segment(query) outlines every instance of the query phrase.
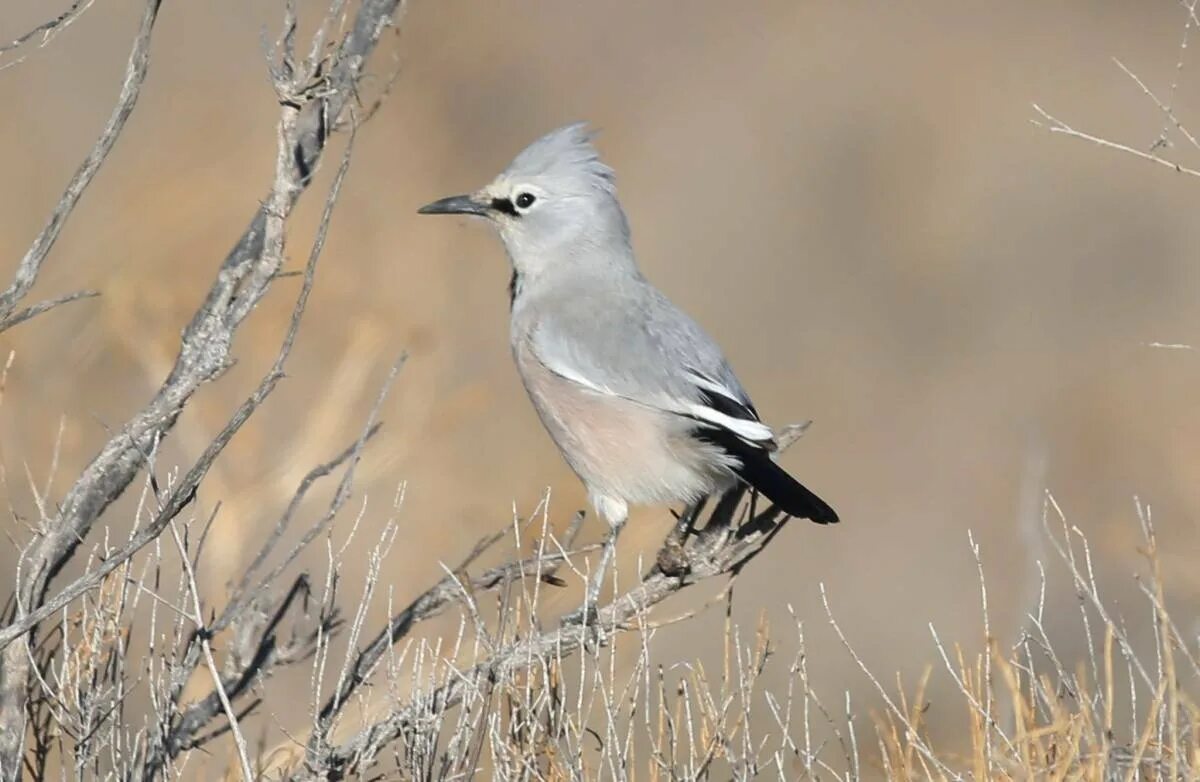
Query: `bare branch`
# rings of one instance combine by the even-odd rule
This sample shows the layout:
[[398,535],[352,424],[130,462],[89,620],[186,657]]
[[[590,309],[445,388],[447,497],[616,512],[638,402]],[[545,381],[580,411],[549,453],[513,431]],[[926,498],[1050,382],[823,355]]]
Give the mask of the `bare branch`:
[[[191,500],[211,465],[242,425],[258,409],[278,383],[304,309],[323,233],[311,257],[305,283],[275,365],[165,499],[152,522],[135,532],[116,556],[108,558],[47,602],[47,588],[89,534],[97,519],[130,485],[198,389],[223,374],[231,362],[229,354],[235,332],[275,280],[283,260],[284,224],[297,200],[310,184],[328,140],[328,129],[350,105],[365,64],[401,0],[367,0],[359,8],[352,25],[323,74],[299,73],[292,81],[275,83],[280,96],[276,171],[271,191],[243,236],[223,262],[207,295],[183,333],[176,362],[154,397],[108,440],[60,501],[55,518],[44,521],[33,542],[21,553],[12,620],[0,633],[0,774],[14,771],[20,763],[25,733],[25,706],[30,678],[25,634],[76,597],[102,583],[104,577],[161,533]],[[0,318],[6,318],[35,281],[40,267],[75,203],[115,142],[144,80],[150,34],[161,0],[149,0],[119,102],[109,126],[67,190],[50,221],[19,266],[13,285],[0,296]],[[344,164],[333,189],[341,186]]]
[[193,603],[194,614],[191,618],[196,625],[199,642],[221,704],[226,714],[229,726],[234,738],[244,782],[253,782],[255,776],[250,763],[246,741],[241,731],[236,713],[222,682],[222,678],[213,655],[209,637],[209,630],[204,625],[203,613],[200,592],[187,548],[180,537],[175,524],[172,520],[170,527],[173,539],[176,544],[187,579],[188,587]]
[[1191,176],[1200,176],[1200,171],[1186,166],[1179,162],[1162,157],[1155,152],[1159,149],[1172,146],[1170,132],[1172,128],[1185,138],[1192,149],[1200,150],[1200,141],[1178,118],[1174,105],[1184,66],[1189,40],[1193,26],[1200,25],[1196,14],[1197,0],[1179,0],[1179,4],[1187,13],[1179,46],[1173,77],[1166,100],[1160,99],[1141,78],[1116,57],[1112,59],[1123,73],[1128,76],[1155,105],[1163,116],[1163,123],[1158,135],[1145,151],[1089,133],[1077,130],[1050,114],[1035,103],[1033,107],[1042,119],[1030,120],[1034,125],[1050,131],[1093,143],[1106,148],[1129,154]]
[[[396,709],[334,748],[309,743],[308,768],[294,775],[297,780],[321,777],[339,778],[366,769],[389,742],[418,728],[431,711],[439,715],[476,693],[489,681],[505,680],[518,671],[544,665],[548,659],[560,660],[585,646],[595,648],[607,644],[617,633],[645,626],[641,619],[647,610],[687,586],[709,578],[732,575],[762,551],[787,520],[773,505],[749,517],[739,525],[734,521],[746,490],[738,487],[720,500],[706,517],[703,529],[695,531],[705,503],[687,509],[664,545],[672,547],[670,573],[656,563],[638,585],[598,611],[591,625],[571,623],[507,644],[466,671],[462,671],[410,705]],[[425,597],[435,602],[461,593],[452,579],[447,577]],[[368,649],[391,642],[396,618]],[[340,692],[322,711],[336,710],[347,697]]]
[[[294,649],[279,649],[275,639],[278,626],[296,598],[307,592],[307,580],[301,576],[275,606],[269,593],[277,578],[315,536],[312,530],[283,562],[250,589],[250,579],[281,539],[282,533],[314,482],[349,462],[330,504],[313,529],[318,531],[327,527],[341,510],[350,495],[357,464],[368,441],[379,431],[378,415],[402,364],[401,358],[388,374],[357,440],[334,459],[313,469],[301,482],[280,521],[244,575],[243,580],[220,615],[204,629],[193,633],[177,667],[183,674],[168,696],[171,703],[178,703],[183,684],[202,658],[207,637],[231,628],[236,640],[229,646],[234,658],[240,661],[239,668],[215,686],[209,696],[182,710],[168,730],[155,736],[141,775],[151,779],[160,767],[188,747],[196,746],[195,735],[221,710],[229,712],[233,698],[240,696],[252,681],[269,675],[275,667],[303,660],[311,651],[311,637],[303,639]],[[284,347],[289,352],[314,278],[334,208],[351,159],[352,143],[344,151],[341,166],[329,193],[304,274],[304,281]],[[323,621],[315,632],[328,633],[336,627],[337,618],[334,614]],[[282,378],[283,364],[277,361],[275,371]]]
[[22,309],[0,322],[0,332],[4,331],[61,305],[83,299],[98,297],[100,295],[98,291],[90,290],[83,290],[53,298]]
[[136,533],[124,547],[110,556],[97,568],[66,587],[54,597],[0,630],[0,650],[5,648],[35,625],[85,592],[98,586],[105,577],[157,537],[193,498],[209,468],[240,428],[265,401],[282,378],[314,283],[316,270],[332,210],[349,165],[351,146],[347,145],[341,168],[332,185],[323,220],[303,277],[303,283],[291,316],[291,320],[274,363],[255,390],[243,403],[193,466],[183,477],[161,505],[154,520]]
[[[95,0],[75,0],[72,4],[57,16],[43,23],[14,39],[6,44],[0,45],[0,55],[4,54],[21,47],[36,37],[41,36],[38,47],[44,47],[56,35],[67,27],[92,5]],[[7,64],[0,69],[16,64],[17,60]]]
[[[90,184],[114,146],[135,106],[147,74],[151,36],[162,0],[148,0],[127,65],[124,79],[116,106],[95,144],[68,184],[48,222],[19,263],[12,283],[0,296],[0,331],[49,308],[31,308],[15,317],[11,317],[16,306],[35,283],[42,265],[83,193]],[[73,18],[69,9],[64,18],[68,20]],[[56,29],[56,23],[48,29]]]
[[[1172,126],[1183,135],[1192,146],[1200,150],[1200,143],[1182,123],[1178,118],[1169,102],[1165,103],[1131,70],[1119,59],[1113,58],[1114,63],[1128,76],[1133,80],[1146,96],[1150,98],[1164,115],[1164,125],[1158,137],[1151,146],[1151,150],[1169,144],[1168,137],[1169,130]],[[1172,97],[1177,86],[1177,82],[1172,84]],[[1183,62],[1181,58],[1177,68],[1182,69]]]
[[[392,618],[384,629],[358,654],[351,668],[352,672],[323,706],[319,714],[319,728],[327,730],[335,716],[349,700],[358,687],[363,684],[389,647],[410,633],[414,625],[436,616],[462,594],[461,584],[451,572]],[[577,551],[547,554],[513,561],[492,569],[470,581],[471,591],[486,591],[496,589],[509,582],[536,575],[544,579],[552,578],[558,566],[572,554],[583,553],[589,549],[582,549]],[[482,538],[454,572],[463,572],[480,555],[501,539],[502,535],[493,535]],[[310,744],[314,755],[319,755],[324,736],[319,730]],[[568,548],[573,545],[579,525],[573,525],[572,531],[563,543]]]
[[1036,104],[1032,106],[1045,121],[1031,120],[1034,125],[1045,128],[1053,133],[1059,133],[1090,142],[1103,147],[1130,154],[1134,156],[1172,169],[1179,173],[1200,177],[1200,170],[1193,169],[1151,153],[1089,134],[1075,129],[1048,113]]
[[[229,365],[228,353],[234,331],[268,288],[281,259],[278,251],[262,256],[269,219],[264,207],[224,263],[206,299],[185,330],[176,364],[153,400],[120,429],[85,470],[63,500],[51,533],[41,539],[30,556],[34,574],[22,597],[28,611],[42,597],[46,586],[90,529],[93,522],[129,485],[156,441],[169,432],[190,396],[202,385],[221,375]],[[283,107],[279,159],[289,161],[278,173],[269,203],[288,211],[310,180],[310,175],[327,141],[316,120],[327,110],[334,115],[348,104],[350,88],[399,0],[378,0],[362,5],[353,31],[342,44],[340,58],[325,80],[341,87],[325,97],[314,98],[299,111],[290,106]],[[276,368],[249,405],[231,421],[235,431],[273,387],[283,373]],[[11,641],[11,632],[0,633],[0,647]],[[285,358],[295,331],[291,331],[281,358]]]

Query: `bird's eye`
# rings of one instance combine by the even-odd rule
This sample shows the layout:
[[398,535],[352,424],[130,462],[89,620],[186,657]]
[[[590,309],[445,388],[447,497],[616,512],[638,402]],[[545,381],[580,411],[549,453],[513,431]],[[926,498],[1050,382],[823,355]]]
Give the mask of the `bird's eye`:
[[516,206],[522,209],[526,209],[533,205],[536,199],[535,196],[527,192],[523,192],[518,195],[515,200]]

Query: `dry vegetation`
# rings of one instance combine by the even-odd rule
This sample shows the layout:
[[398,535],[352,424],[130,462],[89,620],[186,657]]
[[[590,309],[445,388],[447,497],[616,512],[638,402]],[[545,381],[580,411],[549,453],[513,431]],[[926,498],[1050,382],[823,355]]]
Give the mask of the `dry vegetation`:
[[[547,615],[545,593],[587,580],[590,547],[578,544],[579,514],[557,535],[548,503],[480,542],[461,563],[416,597],[394,593],[385,570],[402,533],[393,519],[371,543],[363,579],[343,577],[368,499],[355,492],[355,470],[370,454],[379,406],[401,368],[397,361],[357,438],[301,478],[248,566],[223,593],[200,579],[214,513],[200,516],[195,500],[215,459],[276,388],[296,339],[358,133],[387,92],[363,96],[363,76],[376,43],[404,12],[398,0],[333,1],[305,41],[290,3],[267,59],[279,106],[275,174],[261,206],[217,273],[153,399],[119,428],[62,497],[29,476],[37,518],[14,517],[7,534],[21,550],[0,633],[0,774],[5,778],[228,778],[579,779],[990,779],[1171,780],[1200,778],[1199,645],[1172,620],[1150,509],[1137,506],[1145,566],[1138,578],[1153,635],[1135,638],[1120,609],[1102,596],[1087,539],[1046,494],[1040,533],[1052,549],[1018,640],[1004,645],[990,629],[987,553],[970,540],[978,584],[983,655],[971,655],[930,628],[930,668],[915,684],[867,667],[823,586],[824,620],[793,616],[791,626],[739,627],[732,610],[738,575],[776,538],[788,519],[739,492],[681,513],[650,565],[621,574],[587,626]],[[276,360],[193,465],[162,465],[157,457],[194,392],[229,369],[234,335],[276,281],[290,274],[302,280]],[[131,51],[125,80],[112,117],[0,298],[0,332],[89,294],[90,290],[24,306],[60,231],[132,116],[147,72],[159,0],[148,0]],[[656,638],[665,628],[695,619],[697,611],[672,614],[660,603],[706,580],[721,592],[700,610],[725,610],[723,652],[716,661],[658,662]],[[1038,109],[1050,130],[1119,149],[1187,174],[1197,172],[1162,152],[1176,135],[1200,150],[1173,108],[1189,35],[1199,22],[1189,3],[1175,82],[1162,100],[1124,67],[1164,116],[1163,131],[1147,151],[1082,133]],[[334,141],[342,147],[304,270],[284,271],[290,214]],[[828,692],[809,673],[805,628],[826,620],[863,675],[858,693]],[[92,6],[80,1],[0,50],[0,69],[13,65]],[[307,670],[304,720],[271,712],[270,694],[281,672]],[[942,747],[925,725],[928,708],[961,712],[967,743]],[[1057,652],[1046,627],[1071,622],[1088,653],[1080,660]],[[1077,617],[1049,616],[1055,572],[1078,599]],[[958,685],[954,703],[929,703],[925,685],[937,671]],[[530,554],[486,566],[503,540]],[[421,634],[423,622],[451,615],[451,633]],[[764,671],[785,668],[785,689],[763,688]],[[252,733],[242,728],[252,716],[267,728]],[[310,552],[319,552],[320,567],[302,567]],[[400,485],[390,504],[398,512],[405,497]],[[131,514],[116,501],[136,494]],[[784,445],[804,432],[793,426]]]

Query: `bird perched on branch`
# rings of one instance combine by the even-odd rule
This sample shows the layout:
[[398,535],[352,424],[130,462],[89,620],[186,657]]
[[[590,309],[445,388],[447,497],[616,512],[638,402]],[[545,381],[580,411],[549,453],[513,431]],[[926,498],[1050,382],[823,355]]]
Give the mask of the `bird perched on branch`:
[[600,565],[589,588],[588,599],[593,606],[617,536],[633,504],[692,502],[730,488],[739,480],[758,490],[787,514],[825,524],[838,522],[836,511],[774,463],[775,440],[713,339],[642,276],[634,257],[627,219],[617,198],[613,170],[601,161],[585,125],[579,122],[548,133],[523,150],[497,178],[474,193],[441,199],[419,209],[420,214],[464,214],[486,218],[499,233],[511,262],[511,346],[517,369],[543,424],[588,491],[592,504],[611,526]]

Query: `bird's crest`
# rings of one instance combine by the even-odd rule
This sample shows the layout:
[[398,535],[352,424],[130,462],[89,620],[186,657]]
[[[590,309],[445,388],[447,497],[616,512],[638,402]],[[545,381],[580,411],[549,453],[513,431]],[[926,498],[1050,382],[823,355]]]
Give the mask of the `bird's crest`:
[[584,122],[578,122],[551,131],[535,141],[518,154],[505,172],[505,176],[512,178],[544,179],[561,187],[576,189],[600,190],[611,194],[615,192],[615,178],[613,169],[603,162],[592,142],[595,135]]

